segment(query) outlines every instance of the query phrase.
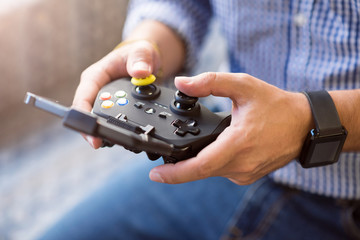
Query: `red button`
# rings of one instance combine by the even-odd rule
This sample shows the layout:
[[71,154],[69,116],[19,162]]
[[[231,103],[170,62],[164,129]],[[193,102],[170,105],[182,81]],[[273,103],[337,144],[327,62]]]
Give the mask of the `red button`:
[[106,100],[112,99],[111,98],[111,94],[108,92],[103,92],[102,94],[101,92],[100,99],[105,101]]

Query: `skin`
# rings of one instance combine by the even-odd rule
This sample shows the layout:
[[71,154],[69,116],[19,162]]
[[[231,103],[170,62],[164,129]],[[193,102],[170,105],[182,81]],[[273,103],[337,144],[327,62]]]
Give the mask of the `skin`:
[[[149,174],[151,180],[159,182],[172,184],[181,183],[217,176],[225,177],[240,185],[250,184],[271,172],[286,165],[300,154],[303,143],[307,134],[314,126],[310,106],[304,94],[285,91],[247,74],[239,73],[204,73],[193,77],[175,77],[175,86],[187,95],[201,97],[212,95],[231,98],[233,104],[231,125],[211,144],[202,150],[196,157],[173,164],[167,164],[155,167]],[[171,29],[156,21],[145,21],[137,27],[127,40],[140,40],[131,42],[112,52],[84,71],[74,98],[73,106],[86,111],[90,111],[98,91],[103,86],[112,80],[125,76],[130,76],[141,78],[157,72],[161,67],[165,77],[176,74],[183,66],[185,59],[185,47],[183,41]],[[360,114],[356,103],[360,103],[360,89],[341,91],[334,91],[330,93],[338,110],[341,122],[349,132],[343,151],[360,151]],[[84,136],[94,148],[99,148],[102,140]],[[153,42],[157,45],[160,51],[155,48]]]

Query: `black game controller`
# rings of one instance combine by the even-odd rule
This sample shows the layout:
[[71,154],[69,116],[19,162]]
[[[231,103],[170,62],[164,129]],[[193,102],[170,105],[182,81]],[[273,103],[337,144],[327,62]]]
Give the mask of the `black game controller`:
[[129,78],[121,78],[110,83],[102,88],[98,94],[91,114],[74,109],[65,107],[30,93],[28,93],[25,102],[62,117],[64,125],[75,130],[104,139],[104,145],[110,146],[114,144],[118,144],[135,153],[145,151],[151,160],[155,160],[162,156],[165,163],[173,163],[193,157],[206,146],[215,140],[220,133],[230,124],[231,118],[230,113],[214,113],[199,103],[197,98],[188,96],[180,92],[152,84],[144,86],[136,86],[132,85]]

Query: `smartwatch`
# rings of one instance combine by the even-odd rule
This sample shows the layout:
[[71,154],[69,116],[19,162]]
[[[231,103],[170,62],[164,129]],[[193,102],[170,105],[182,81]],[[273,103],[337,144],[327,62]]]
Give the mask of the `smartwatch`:
[[334,103],[331,97],[327,91],[315,91],[311,92],[303,92],[308,99],[312,112],[313,118],[315,122],[315,129],[312,129],[307,136],[300,155],[299,161],[303,168],[307,168],[327,165],[336,163],[338,160],[347,136],[347,132],[341,123]]

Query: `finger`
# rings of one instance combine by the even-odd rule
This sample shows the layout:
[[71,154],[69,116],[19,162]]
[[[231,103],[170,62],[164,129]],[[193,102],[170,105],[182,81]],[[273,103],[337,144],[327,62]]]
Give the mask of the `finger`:
[[128,76],[125,66],[126,59],[118,52],[113,51],[96,63],[92,65],[83,72],[81,76],[80,82],[76,91],[73,102],[73,106],[82,110],[87,111],[91,111],[93,104],[98,93],[102,86],[103,86],[112,80],[124,76]]
[[147,41],[139,41],[131,45],[132,49],[129,53],[127,60],[127,70],[130,76],[138,78],[144,78],[155,72],[159,68],[160,64],[160,59],[159,52],[155,49],[153,45]]
[[[125,61],[123,57],[119,57],[119,53],[111,52],[106,56],[98,62],[92,65],[82,73],[79,85],[76,91],[73,102],[73,107],[85,111],[90,112],[98,92],[99,92],[101,87],[115,78],[122,76],[127,75],[125,65]],[[102,146],[102,139],[93,137],[85,134],[81,134],[84,138],[92,147],[96,149]]]
[[209,145],[200,152],[196,157],[183,161],[181,161],[175,164],[167,164],[161,165],[156,167],[151,170],[149,175],[151,180],[158,182],[166,183],[171,184],[175,184],[193,181],[215,176],[219,176],[219,173],[223,173],[223,169],[232,158],[231,155],[233,151],[229,147],[232,141],[228,138],[224,137],[220,137],[215,141]]
[[225,97],[234,98],[245,92],[250,85],[252,78],[250,75],[238,73],[229,73],[210,72],[204,73],[191,77],[175,77],[175,84],[178,89],[186,94],[191,96],[204,97],[211,95]]
[[103,142],[101,138],[97,138],[89,135],[83,134],[81,134],[85,140],[89,143],[92,148],[97,149],[101,147],[103,143]]

